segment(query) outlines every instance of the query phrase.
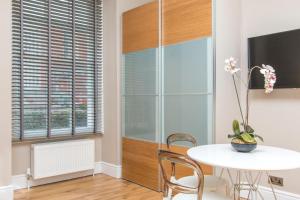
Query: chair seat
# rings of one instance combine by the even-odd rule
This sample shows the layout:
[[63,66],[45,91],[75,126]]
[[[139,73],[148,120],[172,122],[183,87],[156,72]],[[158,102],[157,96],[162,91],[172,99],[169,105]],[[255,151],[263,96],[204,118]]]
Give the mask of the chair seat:
[[[204,192],[202,198],[202,200],[230,200],[230,198],[215,192],[205,191]],[[176,195],[171,199],[174,200],[198,200],[197,198],[197,194],[185,194],[181,193]]]
[[[205,175],[204,178],[204,190],[209,191],[219,191],[226,192],[226,182],[224,179],[214,176],[209,175]],[[175,180],[173,178],[172,183],[174,180],[174,182],[184,186],[193,187],[197,187],[198,181],[196,176],[188,176]]]

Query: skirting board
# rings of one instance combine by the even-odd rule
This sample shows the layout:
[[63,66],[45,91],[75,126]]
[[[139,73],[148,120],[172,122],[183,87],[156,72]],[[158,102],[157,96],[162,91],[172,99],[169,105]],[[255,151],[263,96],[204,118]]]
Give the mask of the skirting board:
[[14,189],[12,185],[8,185],[10,186],[4,186],[0,187],[0,199],[3,200],[13,200],[13,189]]
[[122,176],[122,167],[120,165],[116,165],[104,162],[101,162],[99,163],[101,170],[102,171],[98,173],[101,173],[111,176],[115,178],[121,178]]
[[[82,177],[94,174],[97,174],[102,173],[111,176],[115,178],[121,178],[122,171],[122,167],[118,165],[110,164],[112,163],[100,162],[96,162],[94,171],[92,170],[70,174],[54,177],[44,178],[46,179],[34,180],[30,181],[30,186],[34,186],[46,184],[66,180]],[[27,188],[27,183],[26,174],[19,174],[21,175],[16,175],[12,176],[12,185],[14,190]],[[2,200],[2,198],[0,198],[0,200]]]
[[[276,195],[278,199],[279,200],[300,200],[300,195],[298,194],[291,193],[276,189],[275,188]],[[259,186],[259,190],[263,196],[265,200],[274,199],[274,197],[271,188],[270,188],[263,186]],[[248,195],[247,191],[242,191],[241,193],[241,197],[246,198],[247,198]],[[254,199],[255,200],[255,196]],[[259,197],[258,199],[260,199]]]

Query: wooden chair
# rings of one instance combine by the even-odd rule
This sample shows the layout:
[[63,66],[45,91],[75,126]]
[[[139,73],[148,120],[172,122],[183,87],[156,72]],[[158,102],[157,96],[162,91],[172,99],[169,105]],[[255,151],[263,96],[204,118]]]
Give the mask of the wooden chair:
[[[204,190],[211,191],[217,191],[226,193],[227,191],[227,185],[225,180],[219,177],[218,177],[211,175],[204,175],[205,182],[204,186]],[[197,146],[197,142],[195,138],[191,135],[186,133],[173,133],[167,137],[167,145],[168,151],[172,151],[171,148],[172,145],[178,142],[186,142],[191,143],[193,147]],[[192,187],[196,186],[198,182],[196,172],[194,172],[194,175],[182,177],[178,179],[175,178],[175,171],[176,166],[172,164],[172,173],[173,173],[172,177],[172,181],[175,183]]]
[[[159,165],[162,173],[162,177],[164,182],[164,200],[228,200],[230,199],[215,192],[211,191],[206,191],[203,189],[205,180],[204,177],[203,172],[200,165],[196,162],[184,155],[164,150],[159,150],[158,155],[159,161]],[[167,167],[169,163],[173,166],[177,164],[183,165],[186,167],[190,168],[194,171],[197,176],[197,180],[198,180],[196,185],[192,187],[192,186],[181,185],[180,183],[175,183],[171,180],[173,175],[168,175],[168,171]]]

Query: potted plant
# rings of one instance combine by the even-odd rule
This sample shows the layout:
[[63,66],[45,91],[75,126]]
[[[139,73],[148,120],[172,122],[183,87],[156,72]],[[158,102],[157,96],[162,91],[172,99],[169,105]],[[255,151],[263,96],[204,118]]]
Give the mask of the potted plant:
[[[231,74],[233,80],[234,86],[242,121],[240,124],[238,120],[234,120],[232,126],[233,130],[233,134],[229,134],[227,137],[231,139],[231,143],[234,149],[240,152],[249,152],[255,149],[257,145],[257,138],[263,141],[263,138],[255,133],[254,129],[249,125],[249,86],[252,73],[254,69],[259,69],[261,74],[264,76],[264,83],[265,93],[269,94],[273,91],[274,85],[276,82],[276,76],[275,71],[273,67],[269,65],[255,66],[250,68],[248,72],[247,81],[245,85],[242,79],[236,73],[241,70],[237,66],[237,61],[232,57],[225,60],[225,70]],[[240,80],[243,86],[245,86],[247,90],[246,93],[246,104],[245,114],[244,116],[237,88],[236,79]],[[240,125],[242,126],[242,131],[240,126]]]

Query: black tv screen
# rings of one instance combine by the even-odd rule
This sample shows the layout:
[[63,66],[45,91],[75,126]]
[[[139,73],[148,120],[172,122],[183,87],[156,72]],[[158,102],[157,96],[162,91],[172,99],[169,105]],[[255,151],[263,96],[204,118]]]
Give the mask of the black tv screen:
[[[262,64],[271,65],[275,69],[277,78],[277,82],[275,84],[275,88],[300,88],[300,30],[295,30],[256,37],[248,38],[249,68],[257,65],[261,66]],[[250,89],[264,89],[264,78],[262,74],[258,70],[253,71],[250,83]]]

